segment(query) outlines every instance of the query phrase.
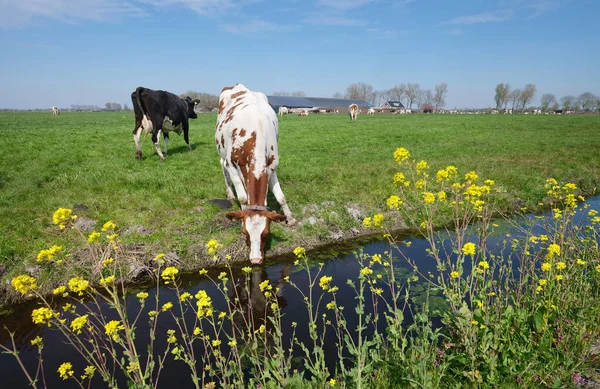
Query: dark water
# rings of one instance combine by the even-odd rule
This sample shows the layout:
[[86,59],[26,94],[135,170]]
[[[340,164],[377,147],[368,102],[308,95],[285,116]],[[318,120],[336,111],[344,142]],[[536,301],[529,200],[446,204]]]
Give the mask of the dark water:
[[[244,304],[250,304],[254,317],[261,318],[267,308],[257,284],[268,279],[273,287],[282,287],[278,302],[283,314],[282,325],[285,342],[289,344],[292,322],[298,322],[296,335],[299,340],[311,345],[307,327],[307,309],[300,293],[290,285],[279,282],[288,274],[291,281],[300,287],[304,293],[308,293],[308,273],[293,266],[294,258],[279,258],[267,267],[255,267],[250,275],[250,292],[248,296],[243,286],[246,275],[239,269],[234,269],[233,277],[228,286],[231,292],[237,290]],[[77,387],[72,380],[64,381],[58,378],[57,367],[67,361],[73,363],[76,375],[80,376],[86,364],[72,348],[65,344],[61,334],[57,331],[32,324],[30,313],[37,305],[32,303],[16,307],[10,315],[0,317],[0,342],[8,346],[9,339],[3,327],[15,331],[21,358],[32,375],[37,364],[37,348],[30,345],[30,340],[39,335],[44,339],[44,361],[46,381],[49,387]],[[343,254],[336,252],[345,249],[337,247],[316,253],[309,253],[309,257],[316,258],[311,267],[311,275],[328,275],[333,277],[332,285],[340,287],[337,297],[338,305],[346,306],[345,312],[348,329],[354,329],[358,322],[353,308],[356,304],[355,293],[345,282],[349,279],[356,280],[361,266],[355,254],[346,248]],[[435,261],[425,253],[430,244],[423,239],[404,237],[399,240],[412,243],[409,248],[404,244],[399,245],[400,252],[392,250],[395,265],[402,280],[410,276],[412,269],[401,258],[401,254],[415,260],[422,274],[436,273]],[[160,378],[160,387],[175,387],[182,388],[193,387],[188,367],[181,361],[175,361],[169,356]],[[25,388],[29,385],[13,356],[0,354],[0,388]],[[226,303],[222,295],[211,282],[204,277],[194,276],[182,276],[183,288],[193,294],[200,290],[206,290],[213,300],[213,305],[217,311],[227,310]],[[488,248],[499,254],[504,251],[502,243],[508,233],[511,239],[519,235],[518,228],[501,223],[498,235],[488,238]],[[164,313],[159,320],[155,350],[165,350],[167,329],[175,328],[172,318]],[[337,361],[334,332],[329,328],[325,348],[328,366],[333,375]],[[357,252],[361,249],[368,254],[380,254],[391,249],[387,241],[374,241],[352,250]],[[149,327],[142,319],[138,325],[136,342],[144,349],[149,340]],[[163,287],[160,292],[161,303],[177,300],[175,292]],[[139,301],[133,294],[126,299],[131,316],[139,310]],[[592,209],[600,210],[600,195],[586,201]],[[116,319],[115,315],[107,306],[103,306],[103,313],[109,320]],[[411,292],[419,297],[423,295],[425,287],[417,284]],[[91,387],[105,387],[104,383],[97,377]],[[222,269],[216,269],[208,274],[215,279]],[[157,290],[152,287],[146,290],[150,293],[149,303]],[[384,287],[383,297],[390,298],[390,292]],[[373,311],[367,297],[366,312]],[[147,317],[146,312],[153,308],[147,306],[141,317]],[[540,228],[532,230],[536,234],[544,233]],[[325,312],[326,299],[322,305],[321,313]],[[197,355],[202,355],[197,341]],[[295,351],[298,356],[303,355],[297,347]],[[84,313],[83,307],[78,307],[78,313]],[[535,215],[527,215],[526,219],[532,219]],[[385,321],[380,320],[380,331]],[[125,383],[121,381],[119,386],[125,387]],[[527,225],[526,220],[521,220],[523,225]],[[371,327],[366,333],[373,332]],[[321,291],[317,284],[316,290]]]

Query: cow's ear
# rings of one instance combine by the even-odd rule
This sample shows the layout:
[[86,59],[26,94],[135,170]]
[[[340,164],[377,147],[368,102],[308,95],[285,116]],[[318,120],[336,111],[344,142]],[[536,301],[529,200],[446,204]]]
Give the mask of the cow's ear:
[[283,222],[287,220],[287,216],[273,212],[269,212],[267,215],[267,216],[271,221],[278,222]]
[[234,220],[234,219],[238,220],[243,218],[243,211],[236,211],[234,212],[229,212],[225,214],[226,218],[227,218],[230,220]]
[[194,99],[194,105],[198,105],[201,101],[198,99]]
[[188,103],[191,103],[192,101],[192,99],[188,96],[186,96],[184,100]]

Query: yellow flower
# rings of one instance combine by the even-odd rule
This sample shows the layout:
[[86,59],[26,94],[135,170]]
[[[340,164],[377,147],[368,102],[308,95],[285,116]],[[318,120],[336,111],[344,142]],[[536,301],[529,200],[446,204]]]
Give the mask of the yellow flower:
[[437,193],[438,200],[443,202],[444,201],[446,200],[447,196],[446,192],[442,191],[441,191]]
[[217,240],[213,239],[211,239],[207,242],[206,246],[210,255],[212,255],[216,254],[217,250],[222,247],[222,243],[221,245]]
[[371,292],[377,295],[381,295],[383,293],[383,289],[381,288],[377,288],[371,287]]
[[481,324],[480,327],[480,329],[484,329],[487,327],[483,324]]
[[374,254],[372,257],[372,262],[375,263],[381,264],[382,258],[380,254]]
[[566,264],[563,262],[558,262],[556,265],[557,269],[562,270],[564,270],[566,268]]
[[490,187],[494,185],[495,182],[493,180],[487,179],[489,180],[485,180],[484,183],[486,186],[490,186]]
[[226,312],[221,312],[218,316],[219,319],[222,319],[227,315]]
[[540,279],[539,281],[539,285],[541,286],[545,286],[547,284],[547,280],[545,279]]
[[162,277],[165,282],[165,284],[168,284],[175,281],[175,278],[179,272],[178,268],[172,267],[166,267],[161,274],[161,279]]
[[177,339],[175,335],[175,331],[173,330],[168,330],[167,333],[168,335],[167,342],[170,344],[176,343]]
[[423,189],[425,186],[425,181],[422,179],[421,179],[415,182],[415,188],[419,190]]
[[201,331],[200,328],[196,327],[195,327],[193,331],[193,334],[196,336],[200,335]]
[[568,191],[574,191],[578,188],[577,187],[575,184],[571,183],[567,183],[563,185],[563,190]]
[[108,285],[113,283],[115,279],[115,276],[113,275],[111,275],[100,279],[100,284],[104,286]]
[[367,228],[371,227],[371,218],[369,217],[365,217],[367,218],[364,218],[362,223],[363,225],[363,227]]
[[330,286],[330,282],[331,282],[333,278],[329,276],[322,276],[319,282],[320,287],[324,290],[328,290]]
[[544,262],[541,266],[541,270],[546,272],[551,270],[552,268],[552,267],[551,263],[547,262]]
[[164,253],[161,253],[157,255],[153,258],[153,261],[161,263],[161,264],[165,262],[164,261],[163,259],[165,255]]
[[34,309],[32,312],[32,321],[36,324],[44,324],[45,322],[50,320],[55,314],[52,310],[46,307],[40,307],[42,308]]
[[596,266],[595,269],[597,272],[600,272],[600,264]]
[[550,244],[547,249],[548,251],[547,258],[553,258],[554,256],[555,255],[560,256],[561,250],[560,246],[557,244]]
[[491,292],[487,294],[489,297],[493,297],[497,295],[496,294],[495,292]]
[[476,247],[474,243],[470,242],[466,243],[465,243],[462,249],[462,252],[466,255],[470,255],[474,256],[476,251]]
[[269,280],[265,280],[259,284],[259,289],[260,287],[261,292],[268,291],[272,290],[272,285],[271,285]]
[[242,271],[246,273],[250,273],[252,270],[252,268],[248,266],[245,267],[244,268],[243,266]]
[[118,332],[125,329],[123,325],[118,321],[117,320],[113,320],[111,321],[105,325],[105,331],[106,335],[111,336],[114,341],[118,341],[119,339]]
[[563,280],[564,276],[563,278],[563,275],[556,275],[555,278],[555,280],[559,281]]
[[546,235],[540,235],[539,237],[540,241],[545,242],[550,238]]
[[231,347],[236,347],[237,345],[237,343],[235,339],[230,341],[229,340],[228,345]]
[[472,183],[470,182],[476,181],[479,177],[476,172],[472,171],[465,175],[465,179],[466,181]]
[[130,362],[126,368],[126,371],[130,373],[132,373],[139,369],[139,364],[136,362]]
[[399,172],[394,175],[393,180],[394,185],[403,184],[405,181],[405,177],[403,173]]
[[367,267],[365,267],[361,269],[360,272],[361,275],[366,276],[373,274],[373,270]]
[[416,166],[417,172],[418,173],[422,172],[423,171],[428,169],[429,167],[427,162],[423,160],[422,160],[418,162]]
[[486,261],[480,261],[478,265],[484,269],[489,269],[489,263]]
[[184,302],[185,301],[191,298],[191,294],[189,292],[185,292],[183,293],[182,293],[180,297],[180,301]]
[[299,258],[300,258],[306,255],[306,252],[304,248],[299,246],[293,250],[294,255]]
[[588,212],[588,216],[593,217],[597,215],[599,213],[595,210],[591,210]]
[[53,259],[55,258],[56,254],[61,251],[64,247],[63,246],[53,245],[48,249],[44,249],[39,252],[36,259],[37,262],[47,261],[49,262]]
[[384,219],[384,218],[383,214],[377,214],[373,216],[373,225],[376,227],[380,227]]
[[424,192],[423,194],[423,198],[426,204],[430,204],[435,202],[435,196],[433,193],[429,192]]
[[260,332],[258,333],[264,333],[266,329],[265,325],[263,324],[261,324],[258,331]]
[[54,212],[53,217],[53,224],[58,225],[60,229],[64,229],[72,220],[76,220],[77,216],[73,215],[72,214],[72,210],[67,208],[59,208]]
[[101,235],[101,233],[99,232],[94,231],[88,235],[88,243],[94,243],[98,241],[98,239]]
[[12,279],[11,283],[14,289],[21,293],[23,295],[27,294],[30,290],[34,290],[37,286],[36,284],[36,280],[32,277],[28,275],[21,275]]
[[201,290],[195,295],[197,308],[197,315],[199,319],[203,316],[211,316],[213,312],[212,301],[208,295],[205,290]]
[[410,158],[410,154],[408,150],[402,147],[395,150],[394,155],[394,160],[400,165],[404,162],[408,160]]
[[326,307],[327,309],[331,310],[335,308],[336,304],[334,301],[332,301],[328,303],[327,302]]
[[116,228],[116,224],[112,221],[107,221],[102,227],[102,232],[106,232],[107,230]]
[[168,302],[164,304],[161,309],[164,313],[165,312],[173,307],[173,306],[172,302]]
[[95,373],[96,369],[95,367],[90,365],[91,366],[87,366],[84,370],[84,376],[81,378],[89,377],[87,378],[91,378]]
[[39,345],[43,345],[42,340],[43,339],[39,336],[36,336],[35,338],[31,340],[31,345],[34,346]]
[[136,298],[137,297],[141,300],[145,300],[148,296],[149,294],[146,292],[140,292],[136,294]]
[[79,296],[83,295],[83,292],[87,289],[89,285],[89,281],[76,277],[74,277],[68,281],[68,284],[70,291],[78,293]]
[[219,346],[221,343],[221,341],[217,339],[216,339],[212,341],[212,346],[215,347]]
[[208,273],[209,272],[205,269],[202,269],[199,271],[199,275],[204,275]]
[[74,319],[71,323],[71,330],[77,334],[81,334],[81,331],[87,322],[88,314],[84,315]]
[[392,195],[386,201],[387,206],[391,209],[395,209],[398,210],[400,205],[403,203],[398,196]]
[[577,259],[577,263],[578,265],[582,265],[583,266],[587,264],[587,262],[582,260],[583,259]]
[[450,277],[453,278],[457,278],[459,277],[459,273],[456,271],[454,271],[450,273]]
[[336,385],[336,379],[332,378],[329,380],[329,384],[332,388],[333,387]]
[[102,261],[102,266],[105,268],[114,263],[114,257],[113,259],[112,257]]
[[529,239],[530,242],[534,244],[538,242],[538,237],[536,236],[531,236]]
[[62,379],[65,380],[73,376],[74,373],[72,364],[69,362],[65,362],[60,365],[57,371]]
[[472,325],[477,325],[480,323],[476,320],[473,320],[471,321]]

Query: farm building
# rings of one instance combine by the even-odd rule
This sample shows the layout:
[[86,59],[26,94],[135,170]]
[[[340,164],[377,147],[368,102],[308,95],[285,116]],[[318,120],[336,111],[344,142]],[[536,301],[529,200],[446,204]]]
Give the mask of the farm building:
[[388,101],[384,101],[381,105],[380,108],[398,109],[402,109],[406,107],[399,101],[389,100]]
[[278,96],[267,96],[268,102],[272,106],[276,113],[278,113],[280,107],[287,107],[293,112],[304,110],[314,112],[319,112],[319,110],[324,110],[330,112],[337,110],[341,113],[347,113],[348,106],[352,104],[357,104],[363,113],[366,113],[367,109],[373,105],[363,100],[343,99],[330,98],[310,97]]

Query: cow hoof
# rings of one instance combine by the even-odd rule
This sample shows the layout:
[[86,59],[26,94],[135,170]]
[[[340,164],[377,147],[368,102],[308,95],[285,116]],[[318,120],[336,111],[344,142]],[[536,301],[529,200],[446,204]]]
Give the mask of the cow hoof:
[[137,151],[136,154],[136,158],[137,160],[141,160],[142,158],[142,153],[141,151]]
[[287,220],[287,225],[290,226],[294,226],[296,224],[296,220],[293,218]]
[[191,145],[188,145],[188,150],[191,151],[192,149]]
[[164,162],[165,160],[165,158],[164,157],[160,157],[160,162]]

